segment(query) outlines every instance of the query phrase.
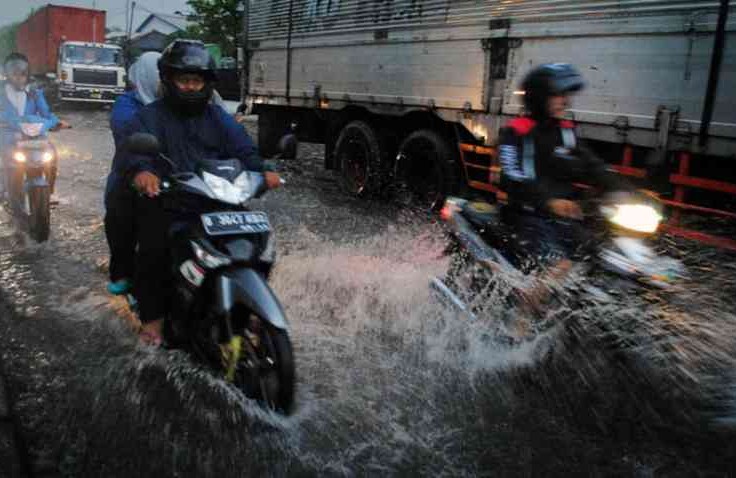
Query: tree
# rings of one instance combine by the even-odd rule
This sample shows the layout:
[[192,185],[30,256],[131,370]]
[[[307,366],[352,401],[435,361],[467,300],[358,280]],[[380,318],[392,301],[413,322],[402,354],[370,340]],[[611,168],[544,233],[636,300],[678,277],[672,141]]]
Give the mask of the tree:
[[9,54],[17,50],[16,39],[16,34],[20,23],[14,23],[0,28],[0,62]]
[[237,48],[237,39],[241,32],[241,12],[237,9],[243,0],[188,0],[187,3],[194,13],[187,18],[194,23],[185,32],[191,38],[199,39],[207,43],[215,43],[220,45],[224,56],[236,56]]

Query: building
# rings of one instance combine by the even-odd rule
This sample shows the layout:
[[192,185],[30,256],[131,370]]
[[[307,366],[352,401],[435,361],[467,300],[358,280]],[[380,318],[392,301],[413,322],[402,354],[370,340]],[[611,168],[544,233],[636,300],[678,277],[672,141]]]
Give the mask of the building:
[[185,17],[173,15],[169,15],[157,13],[150,13],[141,23],[135,31],[136,34],[142,34],[152,32],[158,32],[166,36],[170,35],[178,31],[186,29],[188,23]]

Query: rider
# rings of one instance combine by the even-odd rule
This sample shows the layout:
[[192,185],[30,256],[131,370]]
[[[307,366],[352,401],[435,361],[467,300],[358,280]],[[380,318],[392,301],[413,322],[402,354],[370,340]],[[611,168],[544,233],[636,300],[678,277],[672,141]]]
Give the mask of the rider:
[[[157,136],[162,151],[176,166],[178,172],[194,171],[197,158],[240,158],[248,170],[265,171],[265,166],[252,141],[243,128],[221,108],[210,104],[215,78],[215,63],[201,41],[175,40],[163,52],[159,62],[162,98],[142,108],[126,129],[126,136],[140,131]],[[163,320],[168,308],[169,287],[168,244],[167,236],[171,219],[159,200],[154,199],[160,194],[161,178],[171,168],[162,157],[143,156],[124,151],[116,159],[115,169],[132,182],[137,190],[148,197],[136,203],[138,250],[134,288],[140,307],[140,318],[142,323],[141,340],[145,343],[160,344]],[[277,173],[265,172],[267,187],[276,188],[281,184]]]
[[582,229],[583,212],[577,199],[579,190],[574,184],[583,183],[595,186],[607,192],[621,192],[630,190],[628,183],[615,174],[608,171],[603,161],[581,145],[575,131],[575,124],[566,118],[571,95],[585,88],[583,78],[575,68],[568,64],[542,64],[528,73],[522,84],[526,114],[509,122],[500,132],[501,185],[508,195],[507,215],[521,236],[530,241],[531,253],[551,260],[551,265],[539,284],[528,288],[523,294],[535,306],[544,299],[546,292],[545,279],[560,280],[571,268],[575,254],[584,243],[585,233]]
[[[0,163],[0,195],[4,190],[4,182],[2,173],[8,150],[13,147],[17,138],[21,133],[21,123],[41,123],[41,135],[45,135],[49,130],[68,126],[65,122],[58,119],[51,111],[46,101],[42,91],[29,85],[29,61],[25,55],[18,53],[10,53],[3,62],[3,68],[7,81],[0,83],[0,153],[3,159]],[[56,174],[56,167],[51,172],[50,182],[53,190]]]
[[[116,296],[130,291],[134,272],[135,250],[134,192],[113,168],[108,176],[105,192],[105,232],[110,251],[110,258],[108,291]],[[159,73],[157,63],[161,55],[157,52],[145,52],[129,68],[128,77],[132,88],[118,98],[113,106],[110,119],[110,125],[114,140],[117,154],[125,140],[125,129],[139,110],[156,99],[159,85]]]

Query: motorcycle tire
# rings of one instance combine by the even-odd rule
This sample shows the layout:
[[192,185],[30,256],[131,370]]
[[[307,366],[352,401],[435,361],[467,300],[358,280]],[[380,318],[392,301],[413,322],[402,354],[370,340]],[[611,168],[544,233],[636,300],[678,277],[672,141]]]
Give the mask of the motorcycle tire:
[[28,198],[30,207],[29,226],[29,232],[31,237],[38,242],[43,242],[49,239],[50,231],[50,189],[47,187],[40,187],[36,188],[31,188],[28,192]]
[[293,410],[295,399],[296,378],[292,344],[286,331],[269,327],[266,332],[270,340],[271,353],[275,356],[275,370],[277,382],[277,388],[273,396],[266,397],[262,397],[263,400],[272,404],[276,411],[289,415]]

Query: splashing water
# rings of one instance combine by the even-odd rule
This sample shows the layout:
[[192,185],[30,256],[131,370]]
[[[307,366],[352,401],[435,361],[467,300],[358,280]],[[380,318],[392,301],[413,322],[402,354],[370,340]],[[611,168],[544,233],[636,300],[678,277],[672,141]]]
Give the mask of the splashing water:
[[[554,313],[566,319],[566,327],[556,329],[554,351],[538,364],[534,340],[519,347],[501,347],[488,337],[488,322],[464,320],[439,307],[430,294],[428,280],[447,271],[447,261],[440,256],[445,245],[434,231],[391,231],[353,244],[333,244],[305,231],[289,240],[291,254],[280,258],[271,283],[286,308],[296,353],[298,380],[298,410],[288,419],[271,415],[210,374],[196,367],[180,352],[131,351],[130,339],[107,344],[108,358],[89,357],[78,395],[86,398],[71,405],[62,463],[68,476],[125,473],[201,476],[347,476],[412,474],[458,476],[533,473],[543,466],[546,473],[597,470],[628,474],[636,463],[604,438],[593,438],[561,419],[560,410],[573,416],[584,407],[603,428],[619,419],[612,399],[647,389],[661,391],[673,381],[660,379],[672,370],[698,371],[698,363],[726,359],[712,341],[699,342],[689,335],[682,360],[675,362],[661,354],[661,334],[675,330],[680,338],[693,332],[693,323],[674,313],[656,321],[640,302],[625,306],[600,303],[577,308],[563,303]],[[612,372],[612,359],[594,348],[613,335],[616,340],[627,343],[625,350],[648,363],[632,386],[616,391],[632,367]],[[602,328],[610,319],[636,326],[629,338],[624,327]],[[636,403],[639,411],[655,401],[644,396]],[[701,326],[697,334],[711,336],[713,326]],[[643,342],[642,330],[656,339]]]

